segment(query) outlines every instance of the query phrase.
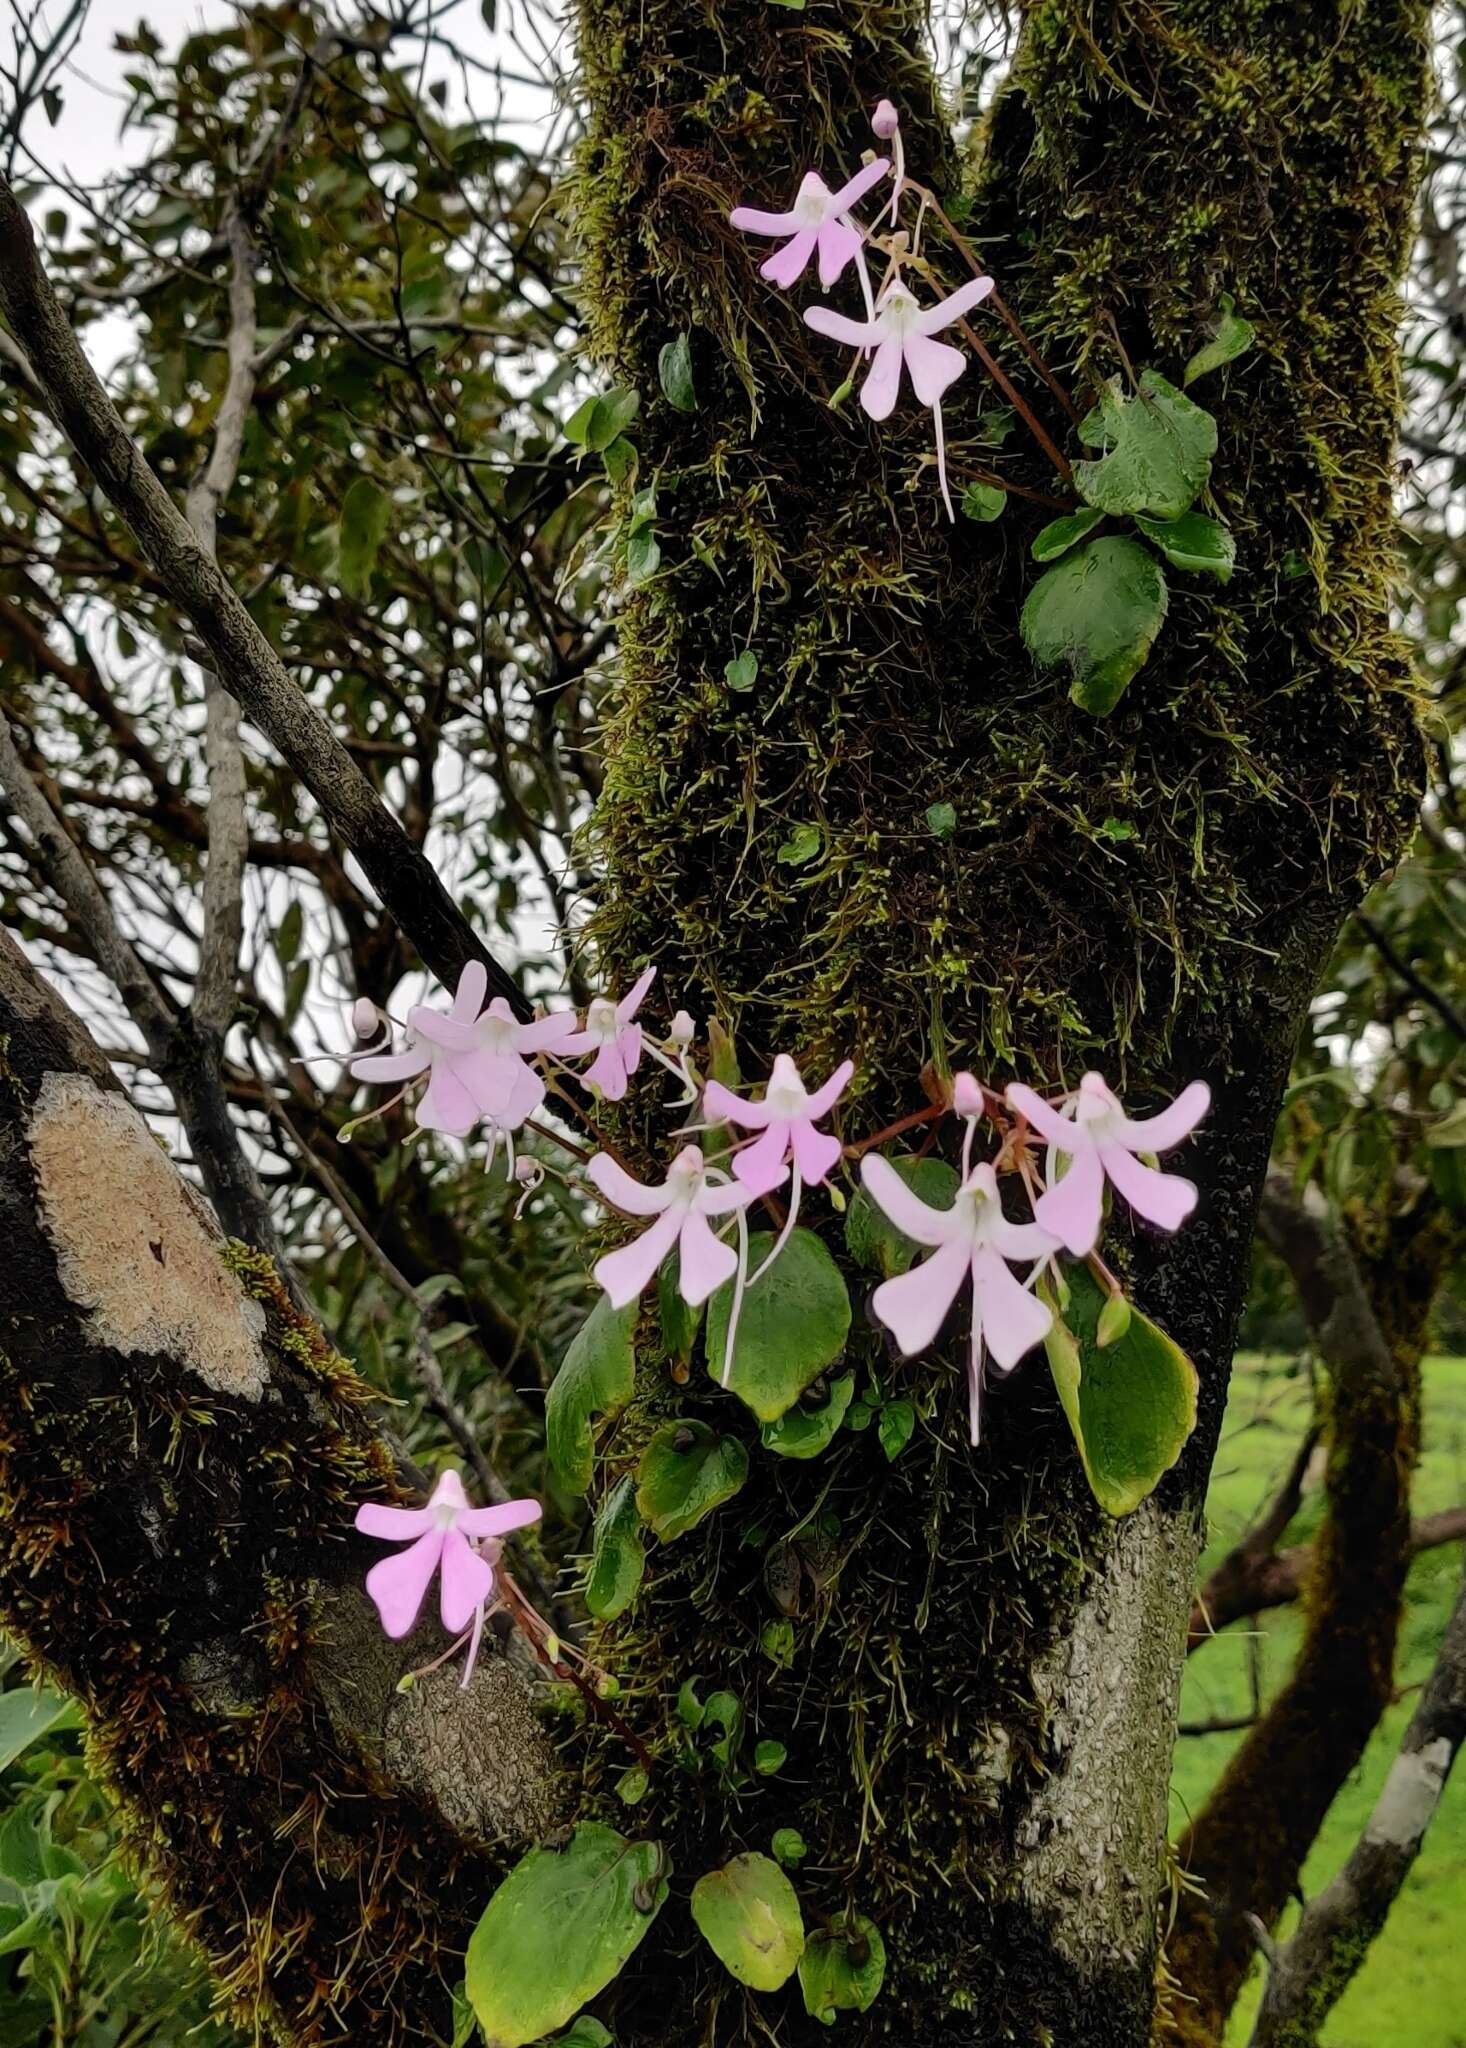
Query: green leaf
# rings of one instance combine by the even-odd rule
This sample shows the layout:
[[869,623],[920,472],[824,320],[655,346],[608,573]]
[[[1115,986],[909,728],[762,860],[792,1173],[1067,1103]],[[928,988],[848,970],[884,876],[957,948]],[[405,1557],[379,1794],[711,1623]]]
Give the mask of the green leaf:
[[1106,517],[1104,512],[1091,508],[1084,508],[1078,512],[1055,519],[1045,526],[1034,539],[1031,551],[1034,559],[1042,564],[1058,559]]
[[1195,1424],[1198,1383],[1195,1367],[1174,1342],[1150,1320],[1133,1310],[1127,1332],[1101,1350],[1097,1329],[1108,1295],[1086,1266],[1075,1263],[1067,1271],[1071,1299],[1061,1322],[1051,1291],[1047,1297],[1056,1317],[1046,1345],[1051,1371],[1094,1495],[1103,1509],[1115,1517],[1131,1513],[1176,1461]]
[[972,482],[966,486],[959,506],[964,516],[979,523],[990,523],[1000,517],[1006,506],[1007,493],[996,486],[979,482]]
[[1189,512],[1174,520],[1159,520],[1137,514],[1136,525],[1174,567],[1187,571],[1211,574],[1224,584],[1231,578],[1235,562],[1235,541],[1230,529],[1221,523],[1194,512]]
[[612,485],[619,487],[634,475],[637,464],[637,452],[633,444],[624,437],[618,437],[601,451],[603,464],[608,478]]
[[663,1343],[670,1357],[683,1367],[690,1363],[698,1328],[702,1318],[702,1307],[689,1307],[680,1294],[680,1258],[675,1255],[665,1260],[659,1270],[657,1285],[660,1329]]
[[62,1725],[73,1727],[80,1725],[80,1710],[76,1703],[48,1686],[37,1688],[25,1685],[0,1694],[0,1771],[4,1770],[35,1742]]
[[1045,573],[1029,594],[1020,617],[1023,639],[1040,668],[1063,663],[1072,670],[1070,697],[1077,705],[1102,717],[1112,710],[1146,659],[1167,612],[1167,591],[1164,576],[1154,557],[1134,540],[1113,537],[1090,541]]
[[464,1988],[490,2048],[522,2048],[565,2024],[616,1976],[644,1937],[667,1894],[665,1855],[657,1842],[632,1842],[600,1823],[581,1822],[563,1849],[536,1848],[523,1857],[496,1890],[469,1940]]
[[828,1931],[818,1930],[809,1937],[799,1964],[799,1979],[806,2011],[825,2025],[833,2025],[838,2011],[866,2012],[879,1994],[884,1979],[886,1958],[882,1936],[873,1922],[860,1915],[845,1915]]
[[742,1741],[744,1718],[743,1708],[737,1696],[730,1691],[720,1690],[709,1696],[702,1709],[701,1727],[717,1726],[723,1731],[719,1740],[711,1745],[711,1755],[726,1768],[731,1769]]
[[725,664],[724,675],[729,688],[740,693],[745,693],[753,688],[759,674],[759,663],[757,655],[751,650],[746,650]]
[[44,1818],[37,1822],[25,1805],[16,1805],[0,1827],[0,1876],[23,1889],[41,1883],[47,1875],[45,1854],[48,1843],[41,1830],[46,1826]]
[[1213,337],[1190,357],[1183,372],[1183,385],[1188,386],[1198,378],[1240,357],[1249,351],[1255,342],[1256,331],[1252,323],[1234,312],[1230,298],[1224,297],[1221,302],[1222,309]]
[[926,808],[925,817],[929,829],[937,839],[950,839],[955,832],[957,824],[957,814],[953,805],[948,802],[936,802]]
[[808,1846],[799,1831],[793,1828],[786,1827],[775,1831],[770,1843],[775,1856],[781,1863],[797,1865],[808,1853]]
[[690,1896],[693,1921],[734,1979],[756,1990],[773,1991],[786,1982],[796,1969],[805,1944],[802,1919],[795,1891],[778,1863],[758,1852],[747,1852],[698,1880]]
[[361,599],[368,597],[376,557],[391,518],[391,501],[369,478],[362,476],[355,479],[346,491],[342,504],[338,543],[338,574],[341,585],[348,595]]
[[781,1616],[766,1623],[761,1631],[760,1646],[763,1653],[777,1669],[789,1669],[794,1659],[796,1640],[792,1621],[787,1616]]
[[878,1434],[882,1447],[889,1461],[894,1461],[909,1442],[914,1432],[916,1421],[915,1405],[907,1399],[895,1399],[885,1403],[880,1411]]
[[613,2037],[600,2021],[589,2015],[583,2015],[562,2035],[558,2036],[550,2048],[614,2048]]
[[616,387],[609,393],[587,399],[570,418],[564,429],[567,439],[593,453],[602,453],[625,431],[639,410],[639,396],[629,388]]
[[637,1302],[616,1311],[603,1295],[569,1345],[548,1396],[546,1408],[546,1448],[551,1464],[568,1490],[583,1495],[590,1485],[594,1466],[594,1442],[590,1419],[597,1414],[618,1411],[630,1397],[634,1382],[634,1333],[638,1312]]
[[294,961],[299,950],[303,931],[303,904],[297,897],[288,905],[274,934],[274,950],[282,965],[288,967]]
[[693,380],[689,336],[684,332],[661,348],[658,359],[659,382],[664,396],[674,408],[685,413],[693,413],[698,409]]
[[602,1620],[614,1619],[628,1607],[638,1591],[643,1575],[645,1559],[633,1482],[628,1474],[610,1491],[595,1520],[585,1602],[591,1613]]
[[[862,1188],[852,1200],[845,1219],[845,1242],[851,1257],[859,1264],[889,1279],[909,1269],[920,1248],[895,1228]],[[959,1184],[959,1173],[943,1159],[887,1154],[888,1161],[908,1187],[928,1205],[942,1210],[952,1207]]]
[[[802,1391],[843,1352],[852,1313],[845,1283],[827,1247],[809,1231],[797,1227],[769,1272],[744,1295],[733,1351],[729,1386],[762,1422],[773,1422],[793,1406]],[[734,1282],[729,1281],[709,1301],[706,1346],[709,1374],[721,1382]],[[749,1270],[755,1270],[775,1245],[772,1233],[755,1233],[749,1242]]]
[[822,839],[821,827],[811,823],[801,823],[793,828],[788,837],[779,847],[776,854],[776,861],[793,866],[803,866],[816,857],[820,850]]
[[1126,398],[1112,381],[1079,429],[1084,445],[1107,450],[1097,461],[1082,461],[1074,464],[1074,485],[1090,505],[1112,514],[1152,513],[1164,519],[1178,519],[1205,487],[1218,440],[1215,419],[1151,369],[1141,374],[1137,394]]
[[746,1448],[736,1438],[720,1436],[703,1422],[679,1421],[663,1426],[649,1441],[640,1459],[637,1476],[636,1505],[643,1521],[664,1541],[671,1541],[692,1528],[743,1487],[749,1470]]
[[705,1711],[696,1694],[694,1681],[690,1679],[684,1681],[679,1690],[676,1707],[678,1717],[686,1727],[694,1731],[701,1725]]
[[660,546],[654,534],[645,530],[630,533],[627,544],[627,577],[630,584],[636,585],[649,579],[660,566],[661,556]]
[[758,1775],[771,1776],[778,1772],[787,1760],[787,1749],[784,1744],[775,1740],[768,1739],[757,1742],[754,1752],[754,1770]]
[[627,1806],[635,1806],[644,1798],[649,1786],[649,1775],[643,1766],[636,1765],[623,1772],[615,1787],[617,1797]]
[[794,11],[803,11],[807,0],[768,0],[768,4]]
[[1100,1349],[1105,1349],[1121,1339],[1128,1331],[1132,1317],[1132,1306],[1122,1293],[1115,1293],[1108,1296],[1100,1313],[1096,1327],[1095,1342]]
[[815,1409],[796,1404],[776,1420],[763,1424],[761,1434],[764,1448],[779,1455],[800,1459],[810,1459],[822,1453],[837,1432],[850,1404],[854,1387],[854,1374],[845,1374],[831,1383],[827,1400]]

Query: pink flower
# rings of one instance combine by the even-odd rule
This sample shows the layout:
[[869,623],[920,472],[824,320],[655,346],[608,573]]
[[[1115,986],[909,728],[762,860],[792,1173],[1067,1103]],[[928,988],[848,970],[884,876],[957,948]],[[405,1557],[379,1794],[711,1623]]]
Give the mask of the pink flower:
[[642,1048],[642,1029],[633,1020],[657,972],[654,966],[647,968],[619,1004],[602,997],[593,999],[588,1008],[585,1028],[567,1039],[560,1049],[566,1056],[595,1051],[591,1065],[578,1077],[586,1088],[598,1087],[607,1100],[619,1101],[626,1095],[629,1076],[638,1069]]
[[541,1051],[561,1051],[578,1028],[570,1011],[519,1024],[505,998],[497,998],[481,1012],[488,979],[483,963],[471,961],[463,969],[450,1013],[446,1015],[418,1004],[408,1014],[407,1045],[399,1052],[365,1055],[350,1061],[350,1072],[358,1079],[377,1082],[405,1081],[427,1069],[429,1082],[413,1113],[418,1126],[464,1137],[482,1117],[498,1132],[513,1132],[540,1107],[545,1095],[545,1082],[524,1056]]
[[784,1182],[790,1158],[803,1185],[821,1184],[843,1154],[840,1140],[815,1128],[817,1121],[828,1115],[850,1081],[855,1068],[849,1059],[841,1064],[818,1090],[808,1093],[792,1058],[782,1053],[777,1056],[762,1102],[750,1102],[713,1080],[703,1092],[703,1112],[711,1122],[727,1121],[764,1133],[755,1143],[737,1154],[732,1163],[733,1175],[758,1197]]
[[893,103],[887,98],[881,98],[871,116],[871,126],[874,133],[879,139],[888,140],[895,136],[899,128],[899,115]]
[[889,160],[878,159],[866,165],[835,192],[831,192],[817,172],[809,171],[802,180],[792,209],[776,213],[740,205],[729,214],[730,223],[738,229],[767,237],[790,237],[761,267],[761,275],[782,288],[791,288],[804,273],[811,255],[818,250],[820,284],[827,291],[860,254],[864,232],[847,217],[849,212],[890,170]]
[[1036,1203],[1035,1216],[1074,1256],[1085,1256],[1095,1248],[1101,1234],[1104,1181],[1107,1177],[1138,1215],[1166,1230],[1176,1230],[1194,1210],[1198,1191],[1189,1180],[1144,1166],[1135,1155],[1168,1150],[1190,1134],[1210,1106],[1210,1091],[1204,1082],[1191,1082],[1168,1108],[1149,1118],[1131,1119],[1101,1075],[1089,1071],[1081,1080],[1071,1120],[1022,1083],[1010,1085],[1005,1094],[1010,1105],[1024,1116],[1054,1152],[1069,1159],[1068,1169]]
[[588,1164],[587,1175],[608,1202],[631,1215],[657,1217],[657,1221],[632,1243],[598,1260],[594,1275],[618,1310],[640,1296],[675,1246],[679,1252],[679,1292],[689,1305],[698,1306],[738,1270],[738,1254],[715,1236],[707,1219],[740,1212],[755,1198],[747,1186],[708,1181],[701,1147],[690,1145],[680,1150],[663,1185],[653,1188],[637,1181],[605,1153],[597,1153]]
[[856,347],[876,351],[860,393],[860,403],[872,419],[888,419],[898,399],[904,364],[918,400],[932,409],[942,496],[950,517],[955,519],[946,477],[941,397],[966,367],[966,358],[958,348],[935,339],[936,334],[971,311],[994,290],[994,279],[985,277],[972,280],[925,311],[897,277],[883,288],[873,319],[862,322],[820,306],[806,308],[804,318],[815,331]]
[[969,1411],[971,1442],[978,1443],[985,1353],[1000,1373],[1012,1371],[1024,1355],[1045,1338],[1052,1324],[1051,1311],[1020,1284],[1008,1267],[1008,1259],[1042,1259],[1057,1248],[1055,1239],[1037,1223],[1013,1223],[1003,1213],[993,1166],[980,1162],[962,1183],[951,1210],[934,1209],[915,1194],[886,1159],[872,1153],[861,1161],[864,1188],[895,1226],[914,1242],[933,1248],[933,1256],[878,1286],[871,1307],[907,1357],[931,1347],[965,1282],[971,1278],[973,1299],[969,1355]]
[[495,1585],[491,1558],[480,1553],[474,1542],[490,1541],[492,1558],[497,1559],[497,1538],[540,1519],[542,1506],[532,1499],[514,1500],[498,1506],[471,1508],[457,1470],[443,1472],[426,1506],[414,1510],[366,1502],[356,1511],[355,1526],[360,1533],[408,1547],[372,1566],[365,1583],[388,1637],[401,1638],[412,1631],[435,1572],[440,1572],[440,1613],[444,1627],[455,1635],[466,1629],[485,1606]]

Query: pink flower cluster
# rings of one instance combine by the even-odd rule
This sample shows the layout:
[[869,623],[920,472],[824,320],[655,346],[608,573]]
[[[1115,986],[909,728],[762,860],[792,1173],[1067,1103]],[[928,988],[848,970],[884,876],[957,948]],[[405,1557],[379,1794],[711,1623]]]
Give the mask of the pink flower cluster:
[[[919,256],[921,213],[910,244],[895,232],[906,182],[899,118],[890,100],[882,99],[871,118],[877,139],[893,143],[895,162],[889,236],[881,240],[854,219],[852,210],[892,172],[892,160],[878,156],[832,192],[816,170],[805,173],[791,207],[780,212],[739,205],[729,215],[732,227],[783,243],[761,266],[761,275],[783,290],[795,286],[815,255],[821,289],[828,291],[853,264],[865,303],[865,320],[857,320],[818,305],[807,309],[803,318],[813,330],[872,357],[859,397],[863,408],[874,421],[889,419],[898,401],[904,368],[918,401],[931,409],[940,489],[949,518],[955,518],[948,484],[941,400],[967,365],[961,350],[934,337],[972,312],[995,288],[991,276],[979,276],[925,308],[903,279],[903,265],[926,269]],[[873,291],[864,253],[868,242],[886,257],[887,269],[878,291]]]

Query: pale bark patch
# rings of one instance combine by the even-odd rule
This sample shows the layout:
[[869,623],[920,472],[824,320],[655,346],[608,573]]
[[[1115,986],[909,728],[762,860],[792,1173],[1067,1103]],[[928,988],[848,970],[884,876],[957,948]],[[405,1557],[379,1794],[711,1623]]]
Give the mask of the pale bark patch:
[[105,1091],[81,1074],[51,1072],[45,1076],[32,1112],[29,1138],[44,1227],[56,1253],[58,1276],[67,1296],[83,1311],[96,1342],[124,1355],[159,1353],[188,1368],[216,1392],[259,1400],[271,1377],[262,1345],[266,1319],[262,1305],[249,1299],[224,1262],[218,1230],[131,1105],[118,1093]]
[[1414,1850],[1425,1833],[1434,1814],[1455,1752],[1449,1739],[1441,1736],[1414,1753],[1403,1753],[1395,1760],[1365,1832],[1365,1839],[1399,1849]]

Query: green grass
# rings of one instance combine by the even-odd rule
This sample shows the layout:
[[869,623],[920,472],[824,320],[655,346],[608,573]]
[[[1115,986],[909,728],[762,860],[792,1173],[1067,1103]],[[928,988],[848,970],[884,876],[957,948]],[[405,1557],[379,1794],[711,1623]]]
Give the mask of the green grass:
[[[1466,2048],[1466,1774],[1455,1774],[1401,1898],[1363,1967],[1323,2030],[1324,2048]],[[1300,1439],[1308,1413],[1308,1387],[1289,1362],[1239,1359],[1209,1497],[1209,1543],[1203,1573],[1226,1552],[1278,1486]],[[1431,1358],[1426,1365],[1423,1452],[1412,1508],[1420,1516],[1466,1501],[1466,1358]],[[1304,1870],[1303,1889],[1311,1897],[1328,1881],[1363,1828],[1414,1706],[1411,1691],[1385,1714],[1358,1771],[1338,1797]],[[1456,1543],[1422,1555],[1412,1568],[1397,1665],[1397,1688],[1414,1688],[1428,1673],[1459,1583],[1463,1547]],[[1240,1623],[1189,1660],[1181,1706],[1182,1724],[1236,1716],[1250,1710],[1249,1627]],[[1199,1807],[1242,1736],[1226,1733],[1180,1739],[1172,1782],[1173,1826]],[[1301,1630],[1298,1613],[1287,1608],[1258,1618],[1254,1641],[1263,1700],[1270,1698],[1290,1668]],[[1260,1969],[1255,1971],[1228,2031],[1229,2048],[1246,2044],[1260,1986]],[[1308,1494],[1284,1541],[1291,1544],[1311,1537],[1321,1508],[1316,1489]]]

